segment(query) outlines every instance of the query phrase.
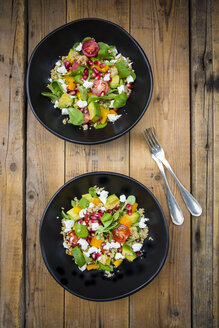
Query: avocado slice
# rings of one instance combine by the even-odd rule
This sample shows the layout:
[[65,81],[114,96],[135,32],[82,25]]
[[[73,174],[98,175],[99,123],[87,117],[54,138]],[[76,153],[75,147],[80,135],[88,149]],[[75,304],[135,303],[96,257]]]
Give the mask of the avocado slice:
[[118,197],[114,194],[110,195],[107,199],[107,200],[106,204],[105,204],[108,209],[113,209],[116,205],[120,204],[120,201]]
[[64,108],[69,107],[71,106],[73,102],[73,98],[70,97],[72,96],[68,95],[70,94],[64,93],[59,100],[59,101],[58,107],[60,108]]
[[110,83],[110,87],[113,88],[117,88],[119,84],[119,80],[120,81],[119,75],[116,75],[112,77],[112,81]]
[[90,202],[92,202],[93,196],[92,198],[91,194],[88,193],[81,196],[84,198],[85,198]]
[[100,106],[98,102],[93,102],[95,101],[91,102],[88,106],[88,108],[90,115],[90,120],[93,122],[97,122],[98,120],[101,116],[101,111]]
[[131,247],[125,244],[124,243],[122,250],[122,254],[128,261],[132,261],[136,259],[137,255],[136,254],[132,249]]
[[71,208],[68,212],[67,210],[67,214],[68,214],[74,219],[79,217],[79,215],[74,212],[74,208]]

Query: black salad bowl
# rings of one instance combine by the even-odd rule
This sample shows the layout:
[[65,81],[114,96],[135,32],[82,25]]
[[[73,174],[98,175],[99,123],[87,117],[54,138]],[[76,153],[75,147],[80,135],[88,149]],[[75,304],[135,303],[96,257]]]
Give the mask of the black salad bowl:
[[[57,191],[48,204],[45,210],[41,221],[40,230],[40,240],[42,255],[46,265],[50,273],[61,286],[76,296],[89,300],[96,301],[109,301],[125,297],[139,290],[152,281],[159,272],[164,264],[168,252],[169,240],[168,227],[162,210],[158,202],[152,193],[143,185],[139,182],[127,176],[115,173],[107,172],[96,172],[81,175],[69,181]],[[81,272],[75,264],[72,257],[66,254],[63,245],[63,237],[60,233],[61,229],[61,206],[67,210],[71,208],[70,200],[76,196],[79,198],[88,191],[89,187],[94,185],[105,188],[110,194],[114,193],[118,195],[124,194],[127,196],[131,194],[135,195],[140,208],[145,208],[145,216],[151,219],[147,222],[149,229],[149,236],[145,241],[143,247],[143,256],[138,258],[132,262],[124,261],[115,271],[114,277],[106,278],[103,271],[94,270]]]
[[[60,27],[49,34],[37,45],[33,52],[29,61],[26,80],[27,94],[31,109],[36,117],[44,127],[57,136],[71,142],[82,144],[97,144],[107,142],[115,139],[123,135],[136,125],[145,112],[151,99],[153,82],[152,74],[149,62],[143,50],[133,37],[122,28],[114,23],[105,20],[94,18],[88,18],[86,19],[80,19]],[[71,124],[63,124],[63,117],[59,109],[55,109],[49,99],[41,95],[41,91],[48,91],[46,87],[51,70],[60,56],[66,55],[74,43],[82,40],[88,36],[94,37],[97,42],[101,41],[117,47],[118,52],[131,59],[137,77],[133,89],[131,96],[126,105],[118,111],[123,115],[120,119],[113,124],[108,124],[106,128],[96,130],[93,128],[85,131]]]

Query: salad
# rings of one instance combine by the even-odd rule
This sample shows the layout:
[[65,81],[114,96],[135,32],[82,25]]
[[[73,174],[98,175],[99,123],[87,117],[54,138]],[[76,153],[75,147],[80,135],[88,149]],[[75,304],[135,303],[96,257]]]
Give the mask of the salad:
[[117,51],[116,47],[102,42],[96,42],[92,37],[88,37],[79,42],[75,43],[67,55],[62,57],[56,62],[55,66],[51,71],[51,76],[47,86],[50,91],[41,93],[42,95],[50,98],[55,108],[60,109],[62,115],[68,115],[63,121],[64,124],[68,123],[82,127],[85,131],[92,126],[97,129],[105,128],[109,122],[114,122],[119,119],[122,115],[117,113],[118,109],[124,106],[130,96],[133,83],[136,77],[130,59],[125,57]]
[[144,209],[138,209],[135,196],[131,195],[127,196],[121,194],[119,198],[114,194],[109,195],[109,192],[101,188],[95,186],[90,188],[87,194],[82,195],[81,199],[75,198],[71,202],[72,208],[66,212],[62,208],[62,228],[61,233],[63,236],[63,245],[68,255],[73,256],[74,261],[81,271],[94,269],[103,270],[108,274],[121,264],[124,260],[133,261],[138,257],[142,255],[142,249],[144,240],[148,237],[148,227],[146,223],[149,219],[144,217]]

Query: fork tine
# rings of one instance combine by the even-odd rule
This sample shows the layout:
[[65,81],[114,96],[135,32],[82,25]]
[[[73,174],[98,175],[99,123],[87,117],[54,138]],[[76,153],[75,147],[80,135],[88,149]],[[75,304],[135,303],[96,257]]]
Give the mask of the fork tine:
[[150,137],[153,143],[154,148],[157,148],[159,145],[159,143],[158,143],[156,138],[155,137],[156,132],[154,135],[155,129],[152,127],[148,129],[150,134]]
[[149,149],[153,148],[152,147],[149,139],[147,135],[146,131],[147,130],[143,131],[143,134],[144,138],[148,145]]
[[151,131],[151,128],[147,128],[145,131],[147,136],[150,141],[152,149],[153,148],[157,147],[156,146],[156,142],[155,144],[153,137],[152,139]]
[[156,141],[157,145],[160,145],[157,138],[156,132],[154,126],[152,129],[155,141]]

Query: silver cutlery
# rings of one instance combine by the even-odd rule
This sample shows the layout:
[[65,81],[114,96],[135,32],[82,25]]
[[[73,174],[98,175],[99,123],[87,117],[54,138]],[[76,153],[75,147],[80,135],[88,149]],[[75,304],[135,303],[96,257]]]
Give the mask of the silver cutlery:
[[150,150],[153,159],[157,159],[164,164],[171,174],[175,180],[180,190],[181,195],[188,209],[193,216],[200,216],[202,213],[202,209],[200,205],[197,201],[191,194],[182,184],[177,177],[173,171],[168,161],[166,160],[163,148],[160,145],[157,139],[156,133],[154,128],[147,128],[144,132],[145,141],[146,140]]

